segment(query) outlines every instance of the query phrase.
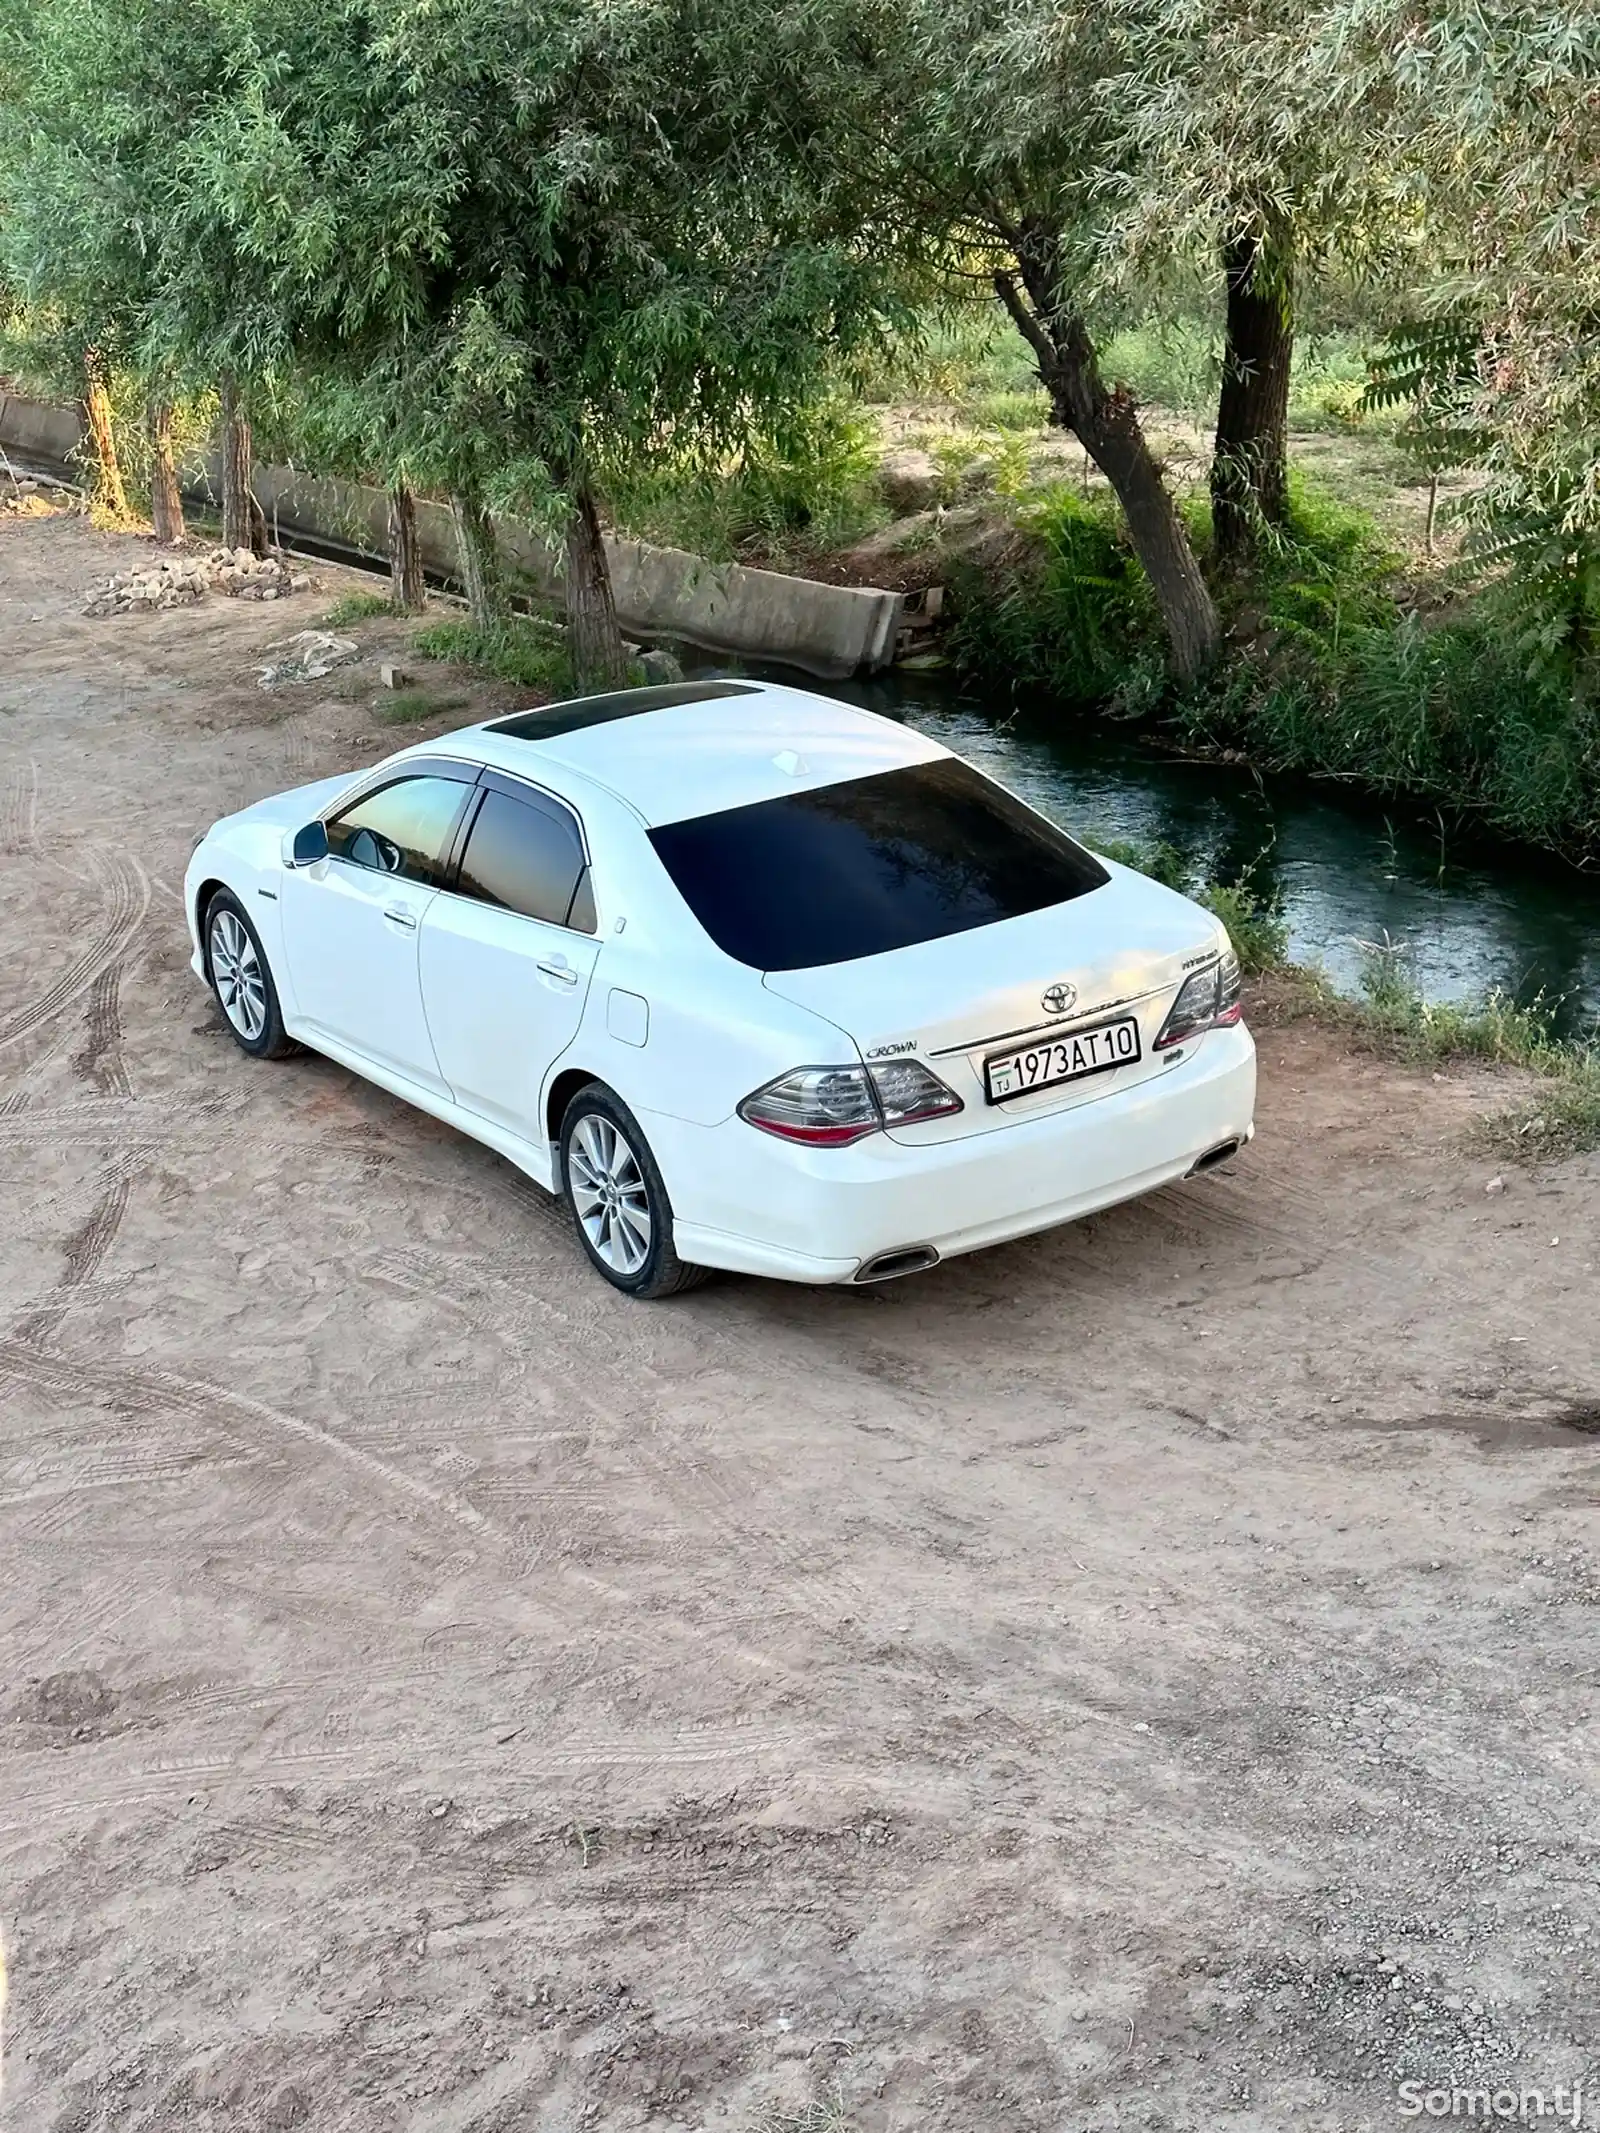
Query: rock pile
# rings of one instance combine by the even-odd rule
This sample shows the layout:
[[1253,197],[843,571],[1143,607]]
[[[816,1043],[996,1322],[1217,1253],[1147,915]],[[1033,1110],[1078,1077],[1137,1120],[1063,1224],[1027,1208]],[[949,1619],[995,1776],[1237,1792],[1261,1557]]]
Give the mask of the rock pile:
[[231,596],[271,601],[313,587],[314,579],[307,573],[294,569],[281,553],[258,558],[247,549],[218,548],[204,555],[163,557],[148,565],[112,577],[95,588],[84,612],[90,615],[121,613],[143,608],[167,608],[196,603],[215,591]]

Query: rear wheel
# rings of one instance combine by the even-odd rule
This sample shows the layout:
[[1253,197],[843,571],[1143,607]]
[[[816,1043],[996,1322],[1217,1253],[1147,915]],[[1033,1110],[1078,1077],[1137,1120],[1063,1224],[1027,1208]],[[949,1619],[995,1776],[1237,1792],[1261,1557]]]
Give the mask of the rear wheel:
[[236,898],[227,890],[218,891],[208,906],[205,921],[206,967],[212,988],[234,1039],[250,1056],[276,1060],[299,1049],[284,1031],[277,993],[260,939]]
[[680,1261],[672,1243],[672,1210],[661,1175],[641,1129],[625,1105],[605,1085],[592,1082],[577,1092],[563,1116],[560,1140],[560,1179],[583,1248],[600,1274],[623,1293],[646,1300],[662,1299],[701,1284],[710,1270]]

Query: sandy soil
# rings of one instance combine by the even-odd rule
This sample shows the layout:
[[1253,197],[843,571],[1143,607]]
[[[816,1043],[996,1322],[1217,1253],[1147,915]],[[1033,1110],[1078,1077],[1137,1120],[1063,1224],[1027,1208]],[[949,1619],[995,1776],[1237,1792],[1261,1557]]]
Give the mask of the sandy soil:
[[135,547],[56,519],[0,522],[0,1286],[0,1907],[11,1966],[5,2105],[29,2133],[294,2127],[470,2133],[599,2127],[957,2129],[1391,2127],[1402,2079],[1567,2082],[1593,2062],[1596,1951],[1598,1163],[1513,1175],[1496,1197],[1461,1134],[1492,1086],[1397,1072],[1303,1024],[1263,1031],[1261,1136],[1230,1173],[884,1290],[815,1292],[727,1280],[669,1306],[628,1306],[587,1273],[558,1209],[493,1157],[324,1062],[249,1063],[189,974],[177,888],[192,840],[220,811],[383,750],[374,661],[306,691],[260,692],[262,646],[318,618],[339,576],[292,602],[85,621],[87,584]]

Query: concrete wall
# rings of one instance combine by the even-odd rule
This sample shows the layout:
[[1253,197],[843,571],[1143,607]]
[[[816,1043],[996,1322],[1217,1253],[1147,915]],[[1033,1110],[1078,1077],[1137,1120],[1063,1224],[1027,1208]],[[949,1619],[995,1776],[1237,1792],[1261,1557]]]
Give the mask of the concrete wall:
[[[838,678],[891,665],[902,621],[903,596],[889,591],[837,586],[731,564],[717,566],[684,551],[609,536],[606,543],[619,621],[631,638],[681,640],[703,648],[789,664],[821,678]],[[363,485],[308,475],[290,468],[260,465],[254,480],[268,523],[285,533],[341,541],[378,560],[386,555],[387,504],[383,492]],[[82,432],[77,411],[0,395],[0,448],[58,463],[71,458]],[[502,520],[497,528],[505,557],[541,596],[560,598],[561,560],[528,528]],[[441,505],[424,502],[417,508],[424,565],[437,575],[453,576],[457,563],[452,515]],[[185,480],[191,494],[218,500],[221,463],[214,457]]]

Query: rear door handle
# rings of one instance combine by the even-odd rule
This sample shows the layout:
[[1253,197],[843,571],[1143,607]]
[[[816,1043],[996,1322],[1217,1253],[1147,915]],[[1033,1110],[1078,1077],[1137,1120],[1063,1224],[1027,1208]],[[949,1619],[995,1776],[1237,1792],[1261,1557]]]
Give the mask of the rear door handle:
[[579,974],[563,960],[546,961],[542,960],[537,963],[536,967],[540,973],[567,986],[576,985]]
[[394,904],[386,907],[383,915],[388,920],[404,930],[415,930],[418,922],[415,914],[405,905]]

